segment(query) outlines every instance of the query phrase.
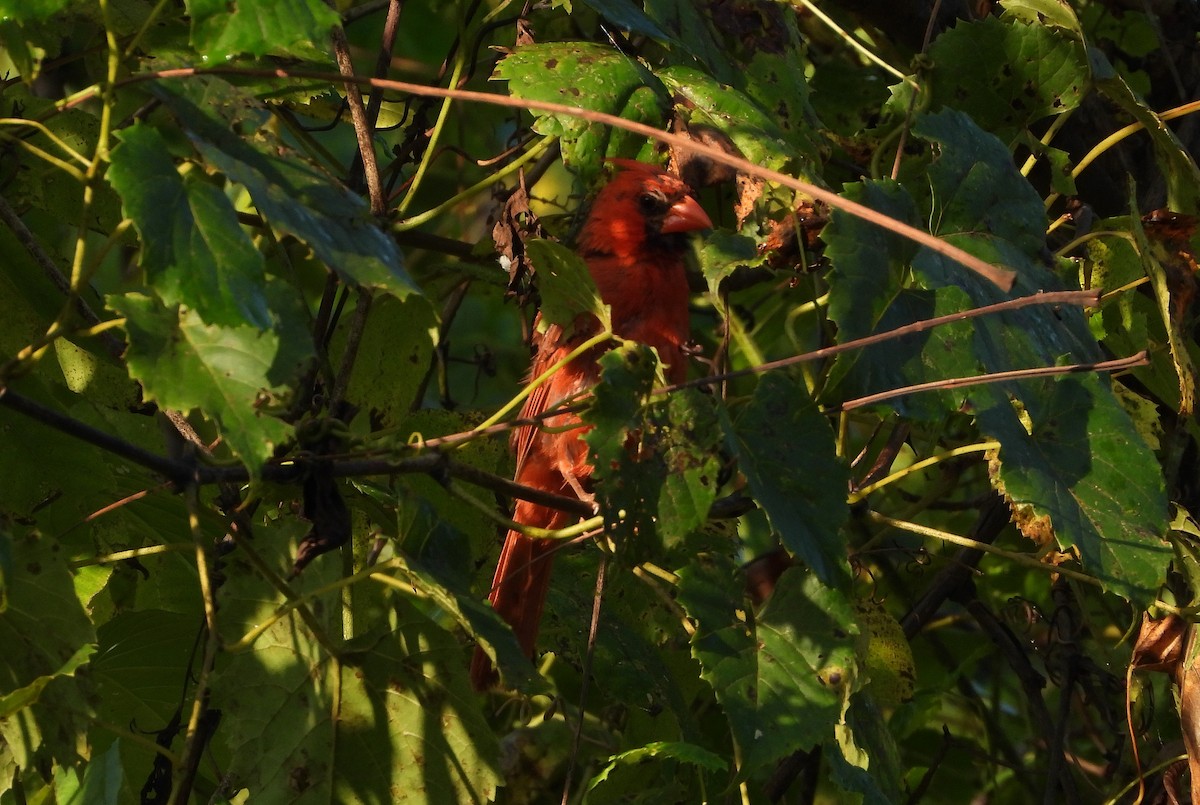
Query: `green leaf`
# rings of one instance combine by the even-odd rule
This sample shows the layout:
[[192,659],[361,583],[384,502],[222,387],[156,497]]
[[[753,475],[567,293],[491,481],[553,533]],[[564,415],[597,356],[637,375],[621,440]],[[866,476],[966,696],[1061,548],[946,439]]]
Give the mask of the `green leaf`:
[[259,212],[270,224],[310,246],[317,258],[351,285],[385,290],[400,298],[420,291],[402,267],[402,257],[395,243],[371,217],[364,200],[291,154],[281,156],[255,147],[253,139],[241,137],[229,127],[258,123],[258,109],[245,110],[249,100],[221,81],[183,85],[184,96],[157,84],[152,90],[174,112],[198,151],[213,165],[233,181],[245,186]]
[[[603,607],[592,657],[592,689],[600,701],[630,702],[629,715],[635,719],[659,712],[662,723],[659,729],[638,734],[625,733],[622,746],[637,746],[641,734],[701,743],[703,738],[694,717],[692,694],[697,685],[694,666],[678,651],[664,651],[664,646],[681,640],[677,614],[666,608],[647,584],[619,564],[611,563],[607,572]],[[560,693],[574,689],[579,683],[578,664],[589,651],[588,629],[580,627],[591,619],[598,558],[595,551],[563,552],[557,560],[539,643],[562,659],[549,669]]]
[[[452,635],[408,606],[398,605],[395,632],[365,637],[351,646],[360,656],[351,656],[341,669],[341,707],[337,714],[334,761],[333,801],[351,801],[361,798],[406,803],[492,801],[501,779],[498,772],[499,743],[489,729],[465,675],[447,670],[466,667],[466,658]],[[380,753],[380,747],[390,747],[391,751]]]
[[710,14],[696,14],[694,6],[687,0],[645,0],[646,15],[667,31],[670,38],[667,42],[679,60],[694,60],[705,66],[708,72],[719,80],[731,83],[737,79],[737,69],[731,64],[730,55],[716,33],[716,25]]
[[71,0],[0,0],[0,23],[24,23],[46,19],[69,5]]
[[[1111,353],[1130,356],[1150,344],[1170,343],[1156,295],[1133,293],[1114,293],[1101,300],[1101,315],[1088,319],[1093,331]],[[1106,291],[1114,291],[1146,276],[1146,268],[1138,249],[1128,238],[1115,234],[1111,236],[1098,236],[1087,243],[1087,258],[1093,270],[1092,286]],[[1178,410],[1182,401],[1175,363],[1169,350],[1152,350],[1150,366],[1135,367],[1133,375],[1156,399],[1169,408]],[[1132,224],[1113,221],[1104,226],[1115,230],[1128,228]]]
[[341,23],[338,13],[321,0],[244,0],[232,5],[221,0],[188,0],[187,6],[192,25],[192,42],[200,53],[217,61],[224,61],[238,54],[313,57],[327,56],[331,29]]
[[414,590],[426,597],[468,631],[493,662],[506,685],[530,694],[543,691],[545,687],[543,680],[536,673],[514,636],[511,628],[502,621],[497,614],[474,595],[466,585],[460,585],[443,573],[437,573],[437,565],[426,565],[408,559],[401,571]]
[[1079,20],[1067,0],[1005,0],[1003,7],[1004,15],[1032,23],[1050,24],[1082,37],[1082,32]]
[[[643,405],[653,386],[656,364],[652,350],[641,344],[627,342],[600,357],[601,377],[595,388],[592,403],[580,418],[591,427],[582,437],[588,445],[594,472],[596,501],[611,533],[625,538],[619,544],[645,551],[655,531],[654,520],[664,479],[656,446],[658,432],[651,426],[641,430]],[[640,442],[638,448],[630,445],[631,438]]]
[[57,805],[119,805],[123,793],[128,797],[129,791],[123,791],[125,782],[120,750],[120,740],[115,740],[103,754],[95,757],[83,768],[82,777],[78,777],[75,769],[60,767],[56,768],[54,780],[55,800]]
[[[993,484],[1014,504],[1017,526],[1041,544],[1052,535],[1061,548],[1078,552],[1085,571],[1099,579],[1105,587],[1141,607],[1151,603],[1172,552],[1166,540],[1167,504],[1160,467],[1110,392],[1107,379],[1091,375],[1024,381],[1019,386],[1005,384],[976,415],[982,431],[1001,442],[998,467],[993,467]],[[1023,406],[1024,423],[1010,398]]]
[[788,550],[808,564],[825,584],[847,589],[850,580],[845,543],[839,530],[849,514],[845,499],[849,472],[836,454],[833,435],[826,418],[801,384],[785,373],[775,372],[762,377],[751,401],[733,419],[723,410],[722,425],[729,448],[737,457],[740,470],[745,475],[755,499],[766,512]]
[[729,136],[744,158],[756,164],[775,170],[783,170],[797,155],[795,145],[789,136],[755,100],[739,90],[721,83],[701,71],[687,67],[672,66],[657,73],[669,92],[686,100],[691,122],[706,124]]
[[716,230],[705,237],[700,250],[700,264],[710,292],[714,295],[718,294],[721,282],[739,268],[760,265],[766,257],[758,251],[758,244],[754,238],[722,230]]
[[[837,324],[839,342],[844,342],[864,337],[893,326],[897,312],[896,297],[902,293],[902,282],[916,249],[912,243],[860,218],[834,210],[821,236],[827,244],[826,254],[832,266],[828,276],[830,291],[829,318]],[[906,191],[897,183],[885,180],[844,186],[842,197],[860,203],[905,223],[915,223],[917,211]],[[829,379],[830,385],[836,385],[856,363],[875,364],[890,374],[903,363],[897,355],[882,356],[883,351],[893,352],[907,345],[900,342],[885,342],[885,344],[839,356]],[[879,385],[862,376],[857,382],[858,391]]]
[[276,447],[291,436],[292,426],[260,410],[263,395],[283,394],[309,355],[310,340],[299,324],[300,316],[289,315],[283,304],[296,305],[278,292],[276,310],[282,314],[278,330],[261,331],[251,326],[221,327],[205,324],[194,311],[164,306],[149,296],[135,294],[109,297],[108,305],[126,318],[126,330],[130,343],[126,357],[131,375],[142,384],[147,397],[167,408],[183,411],[200,410],[217,423],[230,448],[255,472],[270,457]]
[[[97,629],[99,649],[90,666],[100,699],[99,712],[102,717],[115,723],[134,721],[143,729],[160,729],[168,723],[180,702],[180,684],[188,675],[200,626],[191,614],[148,608],[117,614]],[[161,573],[159,566],[149,571],[152,578]]]
[[611,330],[611,310],[601,300],[597,288],[585,261],[567,247],[552,241],[532,238],[526,245],[527,254],[535,268],[541,303],[540,312],[543,325],[559,325],[569,334],[579,315],[590,314],[596,318],[603,330]]
[[236,656],[214,683],[214,702],[224,710],[240,714],[224,733],[233,755],[230,769],[266,803],[327,803],[333,801],[447,802],[492,800],[496,792],[498,744],[481,716],[478,699],[470,692],[465,673],[449,673],[449,667],[466,668],[466,660],[453,637],[407,605],[397,602],[395,631],[375,630],[348,645],[341,661],[325,656],[297,619],[281,621],[259,639],[253,651]]
[[192,171],[183,177],[177,172],[164,138],[152,127],[139,123],[117,133],[121,143],[113,152],[108,178],[123,199],[125,215],[133,220],[142,241],[141,262],[149,281],[167,304],[187,304],[208,324],[231,326],[247,324],[266,330],[271,321],[265,293],[262,256],[240,226],[236,211],[224,193]]
[[664,541],[671,542],[704,525],[716,496],[720,465],[717,455],[720,439],[720,425],[712,396],[695,389],[687,389],[670,394],[666,402],[653,405],[651,417],[663,423],[659,425],[662,440],[657,449],[663,453],[666,477],[659,500],[657,524]]
[[701,747],[683,742],[655,742],[650,744],[620,753],[611,757],[607,766],[598,773],[588,784],[587,790],[591,791],[608,779],[610,774],[620,765],[638,764],[653,759],[675,760],[712,771],[724,771],[727,766],[726,761],[719,756]]
[[[496,67],[494,78],[508,82],[510,93],[515,97],[555,103],[612,114],[651,125],[661,125],[666,94],[660,82],[635,60],[609,47],[582,42],[563,42],[527,45],[506,56]],[[628,154],[628,148],[643,139],[568,115],[550,114],[534,111],[534,129],[539,133],[561,137],[564,162],[576,170],[581,181],[587,181],[599,172],[602,158]],[[555,80],[545,80],[552,74]]]
[[609,21],[631,33],[644,35],[663,43],[674,42],[673,38],[661,28],[640,8],[631,0],[580,0]]
[[943,237],[958,234],[989,235],[1007,240],[1028,253],[1036,254],[1045,244],[1045,216],[1043,202],[1035,190],[1013,165],[1011,155],[997,138],[986,133],[966,114],[950,109],[939,113],[922,115],[913,127],[914,136],[935,143],[935,158],[929,169],[929,178],[933,188],[936,215],[932,232]]
[[80,667],[88,663],[96,648],[93,644],[84,644],[62,666],[53,673],[39,677],[23,687],[0,696],[0,719],[10,718],[21,710],[36,704],[48,684],[57,677],[72,677]]
[[[995,134],[1007,143],[1032,123],[1049,116],[1061,114],[1077,107],[1090,85],[1091,77],[1082,43],[1047,26],[988,16],[976,22],[961,22],[943,33],[931,44],[928,55],[933,64],[928,84],[932,91],[928,106],[931,111],[952,108],[970,115],[980,127]],[[906,107],[911,89],[905,84],[897,98]]]
[[[1139,218],[1131,216],[1129,221],[1145,273],[1149,279],[1155,301],[1165,330],[1173,368],[1178,376],[1179,402],[1177,410],[1185,417],[1190,416],[1195,407],[1196,371],[1188,346],[1195,338],[1185,324],[1185,315],[1181,314],[1180,298],[1192,292],[1177,290],[1174,300],[1167,265],[1171,266],[1181,285],[1191,270],[1173,250],[1160,241],[1151,242]],[[1130,209],[1137,210],[1136,195],[1130,187]]]
[[0,644],[6,647],[0,656],[0,745],[6,744],[20,766],[29,766],[38,758],[74,763],[78,746],[76,737],[85,730],[90,709],[84,696],[91,690],[86,676],[75,674],[94,651],[95,631],[77,596],[66,556],[58,541],[32,531],[12,538],[12,574],[3,578],[7,605],[0,615]]
[[756,622],[750,621],[741,598],[744,583],[728,558],[706,555],[679,571],[678,601],[697,624],[691,640],[693,656],[701,663],[701,676],[709,682],[727,717],[734,738],[742,754],[743,769],[752,770],[798,750],[808,749],[831,738],[856,675],[854,645],[856,628],[850,604],[840,593],[824,585],[811,573],[793,570],[783,573]]
[[[223,720],[216,740],[225,743],[229,752],[228,771],[265,803],[396,802],[483,802],[495,796],[498,741],[483,719],[481,699],[469,689],[468,657],[447,627],[440,608],[387,585],[383,607],[353,609],[352,625],[343,616],[340,562],[317,560],[293,584],[309,614],[305,619],[294,610],[279,610],[288,601],[237,551],[226,557],[226,580],[219,593],[219,627],[226,644],[237,644],[252,630],[258,629],[254,643],[231,654],[212,677],[213,707],[239,716]],[[256,546],[264,562],[274,568],[286,568],[308,525],[294,518],[256,525]],[[421,579],[406,573],[392,576],[406,585]]]
[[835,727],[836,739],[827,744],[832,779],[844,790],[862,794],[864,803],[871,805],[888,805],[905,799],[905,793],[901,783],[904,767],[896,741],[888,727],[887,721],[870,693],[858,691],[850,699],[841,723]]
[[792,15],[783,14],[785,24],[793,40],[792,51],[783,53],[755,52],[744,74],[744,91],[762,110],[770,110],[769,116],[795,154],[804,158],[801,168],[804,172],[804,178],[812,179],[820,176],[820,166],[825,145],[819,134],[824,128],[811,104],[811,91],[804,72],[795,69],[796,60],[804,57],[802,44]]
[[[397,426],[409,416],[418,401],[415,397],[425,377],[438,334],[436,314],[428,298],[413,295],[402,301],[390,296],[383,296],[373,301],[362,334],[346,394],[355,405],[373,412],[384,427]],[[340,329],[331,346],[331,354],[338,355],[344,347],[344,331]]]

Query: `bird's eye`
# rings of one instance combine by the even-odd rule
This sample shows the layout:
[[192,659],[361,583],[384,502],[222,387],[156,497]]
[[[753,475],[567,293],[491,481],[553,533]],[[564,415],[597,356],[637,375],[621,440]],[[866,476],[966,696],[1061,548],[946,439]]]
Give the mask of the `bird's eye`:
[[638,197],[637,202],[640,209],[643,213],[650,214],[660,212],[665,206],[665,198],[658,194],[651,192],[645,192]]

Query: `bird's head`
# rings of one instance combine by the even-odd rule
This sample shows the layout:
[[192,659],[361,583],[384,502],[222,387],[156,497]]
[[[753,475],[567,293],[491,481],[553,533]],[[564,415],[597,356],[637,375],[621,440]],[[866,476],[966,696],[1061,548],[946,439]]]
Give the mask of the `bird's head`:
[[580,235],[580,251],[585,254],[629,254],[633,255],[683,251],[685,233],[713,227],[710,218],[691,194],[691,189],[680,179],[656,166],[634,160],[611,159],[619,170],[613,178],[596,196]]

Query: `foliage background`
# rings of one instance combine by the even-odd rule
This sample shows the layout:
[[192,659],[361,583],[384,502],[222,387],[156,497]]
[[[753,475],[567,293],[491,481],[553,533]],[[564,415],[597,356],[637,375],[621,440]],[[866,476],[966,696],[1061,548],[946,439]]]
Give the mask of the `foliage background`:
[[[1197,494],[1195,274],[1200,10],[1193,1],[940,3],[785,4],[759,0],[398,3],[0,0],[0,435],[0,802],[783,801],[1112,801],[1137,790],[1136,744],[1152,797],[1188,744],[1165,675],[1127,672],[1141,615],[1186,612],[1194,589]],[[580,265],[536,237],[570,238],[576,211],[612,155],[662,160],[666,150],[645,138],[574,116],[427,97],[379,84],[348,104],[341,71],[598,110],[716,143],[760,166],[828,188],[1017,273],[1005,291],[934,251],[754,175],[690,168],[717,228],[697,247],[693,307],[697,375],[742,369],[1044,290],[1095,289],[1093,301],[1007,308],[822,358],[660,396],[634,347],[613,351],[587,417],[601,466],[620,465],[596,488],[602,512],[626,511],[611,531],[601,617],[588,638],[601,547],[591,542],[561,551],[535,669],[484,603],[511,489],[503,426],[487,428],[521,387],[533,299],[565,311],[588,303],[569,282],[529,281],[527,259],[578,278]],[[1084,371],[952,387],[938,380],[1137,356],[1147,357],[1115,374]],[[496,659],[506,690],[474,694],[465,675],[474,640]],[[937,388],[857,407],[866,395],[930,382]],[[650,449],[636,458],[620,448],[632,433]],[[1192,663],[1166,660],[1186,680]]]

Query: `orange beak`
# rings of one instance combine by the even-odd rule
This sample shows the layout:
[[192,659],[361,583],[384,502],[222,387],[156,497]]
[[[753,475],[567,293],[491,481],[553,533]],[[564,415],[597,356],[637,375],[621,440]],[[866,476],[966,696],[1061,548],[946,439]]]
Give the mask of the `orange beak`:
[[690,196],[686,196],[668,209],[660,231],[665,234],[680,233],[712,228],[712,222],[707,214],[695,199]]

